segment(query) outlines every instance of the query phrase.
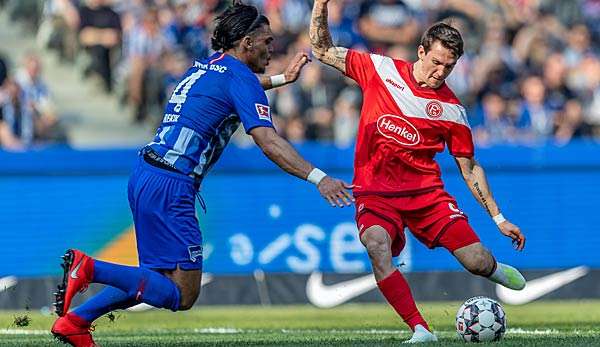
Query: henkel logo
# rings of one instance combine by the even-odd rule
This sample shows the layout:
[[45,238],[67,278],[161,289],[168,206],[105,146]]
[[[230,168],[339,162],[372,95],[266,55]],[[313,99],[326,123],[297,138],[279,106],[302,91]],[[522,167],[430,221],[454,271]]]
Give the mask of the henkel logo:
[[409,146],[414,146],[420,142],[420,135],[416,127],[403,117],[394,115],[387,114],[380,117],[377,122],[377,129],[384,137],[395,140],[397,142],[402,145]]
[[441,117],[441,116],[443,112],[443,107],[441,103],[437,101],[434,100],[427,103],[426,107],[426,111],[427,115],[431,118],[437,119],[437,118]]

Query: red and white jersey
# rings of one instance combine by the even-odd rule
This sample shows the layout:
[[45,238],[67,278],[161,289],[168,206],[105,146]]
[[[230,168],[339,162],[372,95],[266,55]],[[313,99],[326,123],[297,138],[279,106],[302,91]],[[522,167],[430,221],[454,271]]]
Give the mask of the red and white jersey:
[[354,194],[358,196],[371,194],[395,196],[408,195],[429,191],[443,186],[440,169],[434,158],[435,154],[442,151],[447,143],[451,155],[471,158],[474,154],[474,147],[465,109],[451,90],[444,84],[437,89],[425,88],[418,85],[413,76],[411,63],[382,56],[349,50],[346,59],[346,74],[360,85],[363,92],[363,102],[356,146],[354,180],[355,185]]

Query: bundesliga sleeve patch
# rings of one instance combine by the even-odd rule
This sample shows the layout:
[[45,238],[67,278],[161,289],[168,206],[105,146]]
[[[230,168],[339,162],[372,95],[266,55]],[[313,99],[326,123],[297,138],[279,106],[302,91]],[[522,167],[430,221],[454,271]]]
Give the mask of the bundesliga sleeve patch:
[[256,110],[259,118],[261,120],[272,122],[270,112],[270,107],[266,105],[255,103]]

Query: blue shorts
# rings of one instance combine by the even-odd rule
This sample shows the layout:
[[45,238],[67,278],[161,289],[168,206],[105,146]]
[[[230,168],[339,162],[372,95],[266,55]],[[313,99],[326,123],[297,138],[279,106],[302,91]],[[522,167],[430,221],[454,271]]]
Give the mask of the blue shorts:
[[196,191],[193,179],[189,176],[155,167],[147,163],[140,157],[138,162],[130,177],[128,187],[128,195],[130,207],[132,211],[136,235],[138,255],[140,266],[155,269],[174,269],[179,265],[180,269],[189,270],[202,269],[202,237],[196,214],[195,205]]

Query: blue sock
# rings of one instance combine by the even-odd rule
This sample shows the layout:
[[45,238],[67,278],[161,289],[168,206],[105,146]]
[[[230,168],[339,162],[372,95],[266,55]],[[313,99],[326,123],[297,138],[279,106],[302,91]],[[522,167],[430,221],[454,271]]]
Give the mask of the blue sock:
[[94,275],[93,282],[98,283],[105,284],[119,289],[126,293],[128,297],[138,302],[143,302],[158,308],[166,308],[175,311],[179,308],[180,292],[177,286],[172,280],[158,272],[145,268],[122,265],[96,260],[94,262]]
[[138,304],[134,297],[130,297],[126,292],[114,287],[108,286],[84,303],[73,310],[73,313],[90,323],[105,314],[114,310],[127,308]]

